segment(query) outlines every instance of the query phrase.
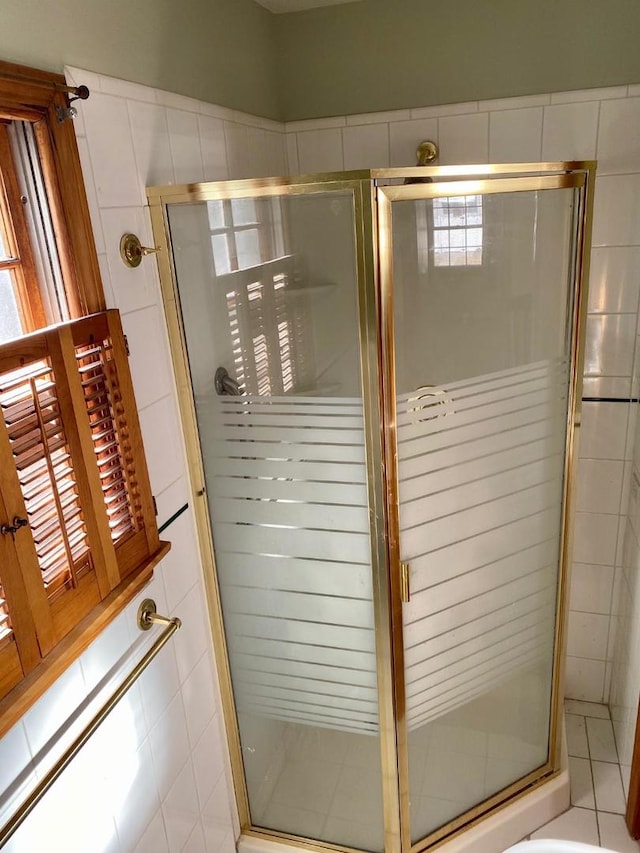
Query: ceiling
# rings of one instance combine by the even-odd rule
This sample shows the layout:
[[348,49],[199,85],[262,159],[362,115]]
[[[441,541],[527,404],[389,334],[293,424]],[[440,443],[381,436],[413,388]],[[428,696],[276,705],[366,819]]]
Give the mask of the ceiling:
[[257,0],[258,3],[274,13],[281,13],[294,12],[308,9],[354,2],[359,2],[359,0]]

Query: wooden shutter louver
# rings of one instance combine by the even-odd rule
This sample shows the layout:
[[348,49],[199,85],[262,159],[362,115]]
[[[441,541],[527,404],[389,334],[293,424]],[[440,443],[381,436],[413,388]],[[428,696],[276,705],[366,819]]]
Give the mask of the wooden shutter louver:
[[155,514],[145,466],[142,479],[137,468],[137,460],[142,459],[143,450],[135,401],[127,364],[127,351],[117,311],[108,311],[74,324],[74,356],[82,387],[84,406],[99,474],[101,491],[107,515],[111,540],[116,551],[120,578],[124,577],[136,567],[148,552],[159,547],[155,523],[151,526],[144,520]]
[[7,729],[86,647],[151,576],[152,569],[170,547],[159,541],[123,333],[117,311],[109,311],[46,329],[0,346],[0,525],[16,525],[15,519],[25,518],[28,524],[0,535],[0,733]]
[[136,482],[131,451],[116,373],[113,368],[113,358],[110,340],[93,346],[76,348],[76,358],[81,378],[86,408],[91,428],[92,438],[99,470],[102,493],[108,517],[112,540],[116,542],[139,529],[142,513]]
[[47,598],[53,602],[67,589],[77,587],[80,578],[93,569],[87,534],[82,513],[69,449],[57,397],[55,376],[47,359],[4,374],[0,378],[0,409],[3,415],[39,563]]

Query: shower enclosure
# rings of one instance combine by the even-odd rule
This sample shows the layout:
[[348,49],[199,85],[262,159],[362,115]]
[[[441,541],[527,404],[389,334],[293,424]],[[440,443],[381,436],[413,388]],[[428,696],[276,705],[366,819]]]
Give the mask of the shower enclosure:
[[558,713],[574,434],[578,421],[585,271],[593,181],[593,163],[549,163],[398,169],[156,188],[148,190],[165,299],[188,444],[194,501],[199,520],[237,798],[244,831],[321,846],[379,851],[421,851],[552,777],[559,769]]

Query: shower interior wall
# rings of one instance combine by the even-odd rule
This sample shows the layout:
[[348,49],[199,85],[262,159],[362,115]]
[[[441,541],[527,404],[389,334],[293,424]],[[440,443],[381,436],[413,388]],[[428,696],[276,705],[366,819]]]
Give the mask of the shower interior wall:
[[[135,272],[124,269],[118,255],[119,236],[130,229],[150,241],[144,193],[147,185],[413,164],[416,142],[429,137],[441,144],[441,163],[599,158],[589,310],[583,416],[567,670],[567,695],[592,701],[607,700],[613,671],[612,695],[627,758],[639,686],[630,675],[639,669],[640,602],[637,593],[638,523],[627,524],[626,509],[632,474],[638,373],[635,369],[640,275],[640,147],[640,85],[280,124],[111,78],[69,68],[69,79],[89,85],[93,96],[80,105],[76,127],[98,251],[109,304],[121,309],[132,352],[131,363],[161,525],[190,502],[175,392],[155,265],[148,260]],[[122,718],[132,721],[130,745],[136,764],[108,761],[95,783],[103,796],[93,798],[72,838],[59,804],[85,787],[85,756],[78,757],[50,795],[35,811],[8,850],[37,849],[38,833],[64,833],[67,851],[84,850],[85,831],[103,832],[105,851],[231,851],[238,829],[226,751],[220,725],[221,712],[203,606],[202,578],[195,544],[191,506],[164,531],[175,547],[157,571],[151,590],[161,610],[182,617],[184,630],[167,646],[129,699]],[[129,644],[136,602],[0,743],[2,783],[22,766],[33,772],[33,756],[86,691],[89,681],[116,661]],[[281,723],[265,722],[260,735],[272,743],[272,758],[255,771],[263,778],[277,773],[278,739],[287,736]],[[86,761],[109,754],[114,728],[107,728],[88,748]],[[636,628],[623,644],[616,645],[616,626],[625,619]],[[627,589],[624,613],[615,608],[615,589]]]

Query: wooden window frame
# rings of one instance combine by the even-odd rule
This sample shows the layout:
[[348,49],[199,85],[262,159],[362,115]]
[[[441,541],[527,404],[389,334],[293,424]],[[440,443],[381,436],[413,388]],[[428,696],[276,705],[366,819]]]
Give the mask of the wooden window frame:
[[73,123],[73,119],[58,121],[58,111],[68,109],[67,83],[62,75],[0,61],[0,121],[22,120],[32,124],[42,165],[44,181],[53,224],[69,312],[72,319],[105,310],[106,306]]
[[[12,351],[19,364],[25,352],[27,361],[41,341],[77,334],[75,329],[107,323],[119,363],[118,400],[122,400],[130,439],[125,456],[127,466],[133,460],[142,502],[139,516],[143,530],[126,538],[121,548],[112,548],[104,521],[100,533],[92,516],[104,508],[104,495],[96,485],[98,473],[88,474],[96,458],[97,449],[91,446],[85,430],[84,444],[78,437],[72,455],[92,501],[85,501],[87,522],[93,525],[92,548],[110,551],[108,578],[101,581],[97,603],[64,623],[55,637],[39,622],[32,581],[29,589],[19,552],[33,548],[22,535],[15,537],[16,552],[0,545],[4,590],[14,634],[23,636],[20,653],[22,674],[17,672],[15,663],[8,660],[6,643],[0,652],[0,737],[4,735],[61,675],[149,581],[155,566],[169,551],[170,543],[160,542],[121,326],[116,311],[105,312],[106,306],[72,118],[59,121],[60,112],[69,108],[68,88],[64,76],[0,61],[0,146],[5,145],[4,161],[13,164],[5,124],[15,121],[29,122],[33,129],[59,259],[66,302],[71,322],[47,330],[43,308],[32,294],[38,284],[33,261],[20,236],[27,235],[15,167],[0,175],[0,204],[9,210],[11,251],[22,263],[14,265],[17,301],[25,296],[24,336],[2,345],[3,358]],[[0,490],[0,523],[10,523],[22,498],[6,485],[15,463],[8,455],[0,472],[5,488]],[[72,381],[78,406],[82,392],[74,357],[66,356],[66,367],[58,360],[58,373],[77,373]],[[94,489],[87,485],[93,476]]]

